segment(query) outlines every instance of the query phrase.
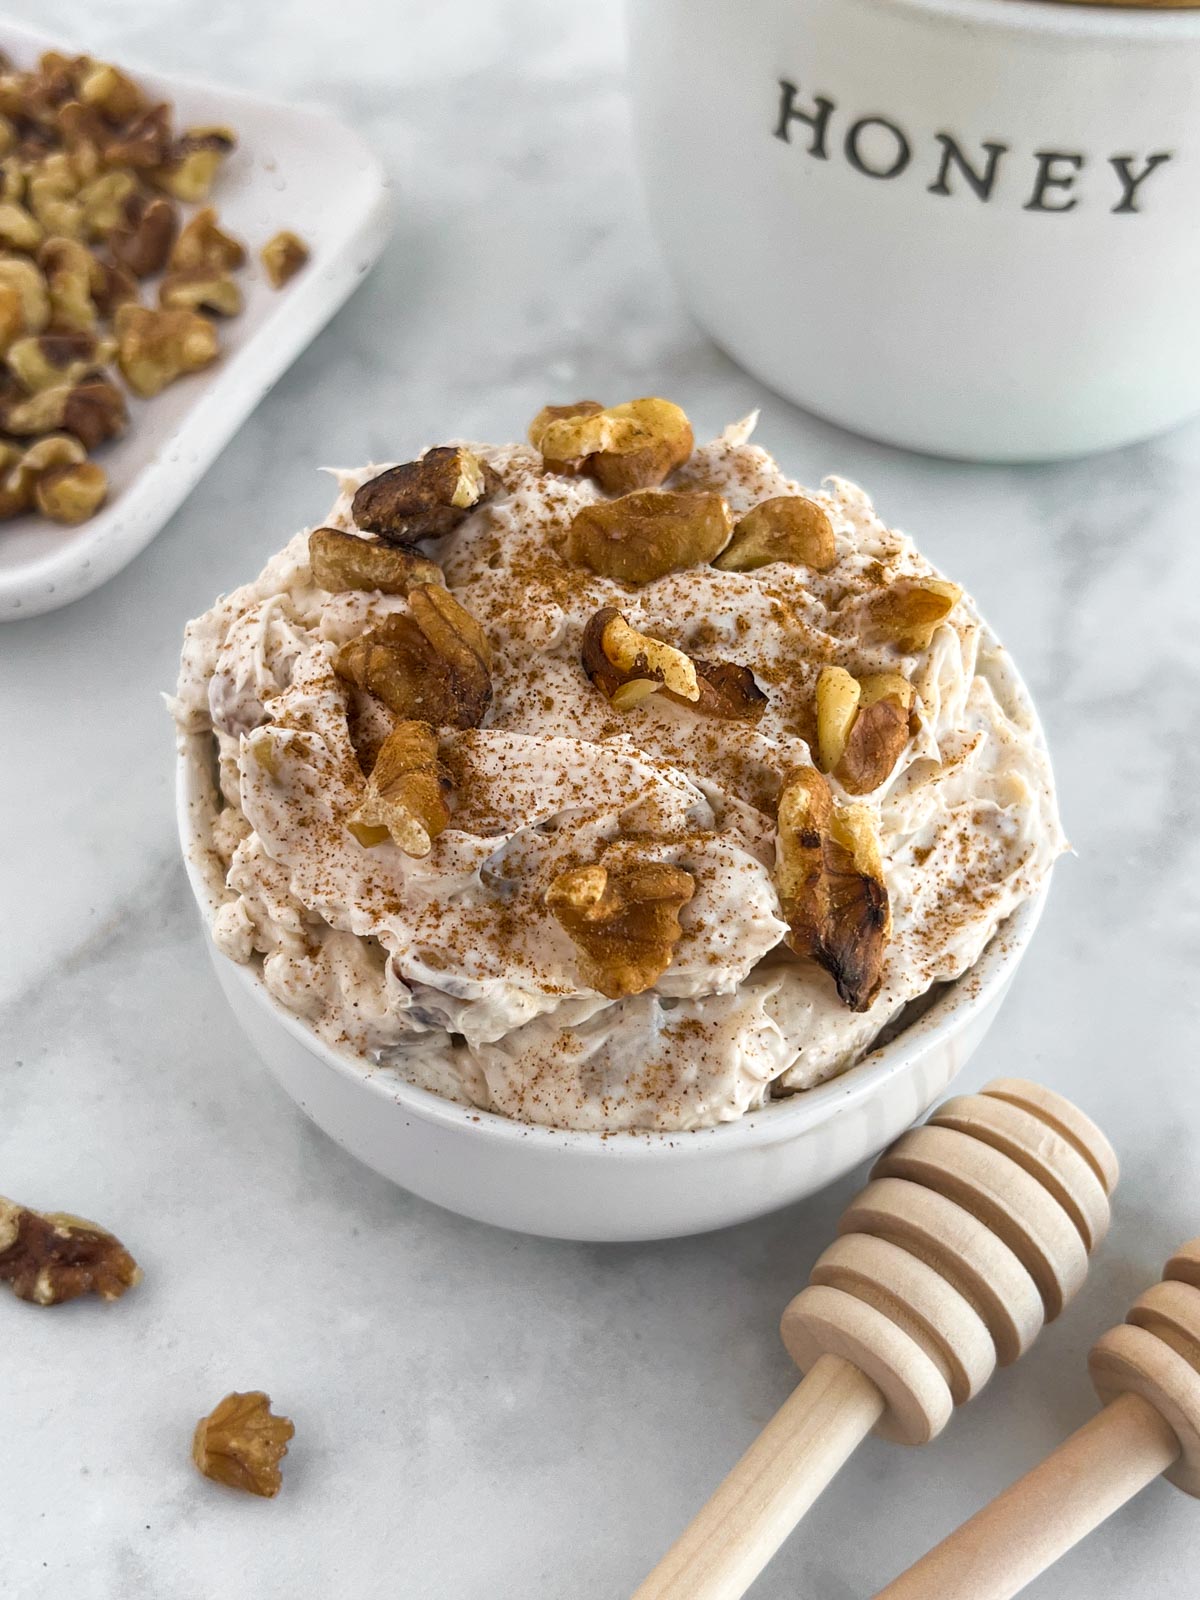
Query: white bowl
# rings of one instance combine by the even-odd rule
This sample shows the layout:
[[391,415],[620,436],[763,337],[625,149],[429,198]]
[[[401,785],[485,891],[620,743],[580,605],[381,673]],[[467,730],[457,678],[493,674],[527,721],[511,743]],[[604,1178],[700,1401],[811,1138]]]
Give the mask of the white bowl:
[[[372,1169],[426,1199],[474,1219],[536,1235],[590,1241],[633,1241],[682,1236],[746,1221],[808,1196],[874,1155],[929,1108],[975,1051],[993,1021],[1043,912],[1045,889],[1008,919],[970,973],[946,991],[916,1022],[839,1077],[731,1123],[693,1132],[596,1134],[528,1125],[452,1102],[404,1082],[394,1071],[328,1045],[268,992],[256,968],[231,962],[208,941],[219,981],[237,1019],[277,1080],[313,1122]],[[180,740],[177,780],[178,826],[191,885],[207,929],[220,899],[220,869],[208,838],[213,798],[211,736],[193,735]]]

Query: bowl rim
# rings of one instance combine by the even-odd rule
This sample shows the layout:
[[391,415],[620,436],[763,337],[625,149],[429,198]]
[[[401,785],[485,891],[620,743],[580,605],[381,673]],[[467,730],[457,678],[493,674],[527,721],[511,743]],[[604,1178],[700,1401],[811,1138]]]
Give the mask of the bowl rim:
[[892,11],[903,11],[985,28],[989,31],[1085,40],[1149,44],[1200,39],[1200,9],[1090,3],[1086,0],[872,0]]
[[[895,1038],[870,1050],[858,1063],[810,1088],[713,1127],[685,1130],[578,1130],[525,1122],[447,1098],[406,1082],[394,1068],[370,1062],[347,1049],[331,1045],[270,993],[256,965],[235,963],[217,950],[211,935],[212,916],[220,903],[212,872],[204,870],[213,855],[198,822],[209,800],[202,788],[202,764],[211,760],[210,732],[177,734],[176,807],[180,844],[190,886],[201,914],[210,954],[227,980],[236,982],[295,1042],[366,1094],[450,1131],[501,1144],[519,1140],[530,1148],[604,1152],[607,1158],[640,1161],[668,1156],[675,1161],[751,1145],[769,1146],[784,1143],[871,1098],[886,1083],[912,1068],[920,1059],[965,1028],[1000,995],[1024,955],[1044,911],[1051,876],[1000,925],[975,963],[937,997],[925,1012]],[[1018,676],[1023,701],[1032,713],[1032,702]]]

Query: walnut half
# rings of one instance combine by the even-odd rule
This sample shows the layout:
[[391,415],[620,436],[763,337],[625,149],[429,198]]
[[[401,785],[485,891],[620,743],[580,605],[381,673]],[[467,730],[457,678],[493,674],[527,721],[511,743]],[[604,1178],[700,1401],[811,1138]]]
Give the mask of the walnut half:
[[546,893],[544,901],[580,951],[580,969],[584,982],[612,1000],[648,991],[669,966],[682,933],[678,913],[694,896],[695,882],[691,874],[676,866],[650,861],[612,868],[596,863],[568,871],[555,878]]
[[733,720],[757,720],[768,702],[749,668],[731,662],[699,659],[633,628],[618,609],[606,606],[589,618],[581,643],[581,662],[593,684],[619,712],[630,710],[660,692],[675,702],[686,704],[703,714]]
[[450,818],[442,790],[449,782],[439,763],[437,735],[428,724],[417,721],[399,721],[381,746],[360,803],[347,822],[357,841],[367,849],[389,838],[406,854],[417,859],[429,855],[433,839],[444,830]]
[[662,490],[630,493],[618,499],[584,506],[573,517],[567,540],[568,559],[602,576],[641,586],[673,572],[686,570],[711,562],[728,544],[732,527],[729,507],[721,495],[711,492],[679,493]]
[[7,1282],[19,1299],[43,1306],[56,1305],[92,1292],[109,1302],[117,1299],[141,1280],[141,1269],[117,1238],[97,1225],[67,1213],[39,1213],[0,1197],[0,1282]]
[[429,583],[410,589],[407,613],[390,613],[378,626],[343,646],[334,661],[335,670],[341,678],[378,697],[396,717],[442,726],[478,727],[491,701],[490,651],[481,626],[442,585]]
[[658,486],[691,456],[694,440],[690,421],[679,406],[658,397],[646,397],[606,409],[591,401],[578,402],[575,406],[547,406],[536,416],[529,429],[530,442],[542,453],[545,471],[589,475],[609,494],[625,494],[634,490]]
[[411,546],[373,541],[337,529],[321,527],[309,535],[309,558],[314,582],[331,593],[353,590],[406,595],[418,584],[443,583],[443,573],[438,565]]
[[230,1394],[223,1398],[210,1414],[198,1421],[193,1438],[192,1455],[196,1466],[203,1475],[227,1486],[264,1497],[275,1497],[281,1488],[280,1462],[296,1429],[290,1419],[272,1414],[270,1397],[261,1391]]
[[785,940],[797,954],[814,959],[833,977],[840,998],[855,1012],[867,1011],[881,984],[885,951],[891,928],[889,897],[884,880],[875,817],[867,806],[853,805],[835,809],[827,780],[814,767],[797,768],[785,778],[778,804],[775,877],[783,914],[791,929]]
[[392,467],[360,486],[352,501],[352,516],[356,526],[384,538],[410,543],[419,539],[441,536],[453,530],[494,491],[496,476],[473,452],[460,447],[438,447],[427,451],[419,460]]

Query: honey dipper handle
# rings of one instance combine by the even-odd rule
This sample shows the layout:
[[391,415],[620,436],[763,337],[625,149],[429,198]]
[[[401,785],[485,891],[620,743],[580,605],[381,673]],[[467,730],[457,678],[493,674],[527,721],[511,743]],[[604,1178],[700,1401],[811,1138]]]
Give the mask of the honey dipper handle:
[[1140,1395],[1125,1392],[1039,1464],[876,1595],[877,1600],[1009,1600],[1178,1459],[1181,1444],[1163,1417]]
[[636,1591],[633,1600],[735,1600],[743,1595],[794,1527],[882,1415],[885,1400],[876,1385],[857,1368],[839,1356],[822,1355],[665,1556]]

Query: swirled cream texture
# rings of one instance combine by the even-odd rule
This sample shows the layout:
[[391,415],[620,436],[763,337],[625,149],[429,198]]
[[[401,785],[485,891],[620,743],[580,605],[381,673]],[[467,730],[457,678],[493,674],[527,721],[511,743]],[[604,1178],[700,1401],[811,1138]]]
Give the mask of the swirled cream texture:
[[[825,574],[780,562],[743,574],[702,566],[634,588],[574,567],[563,552],[572,515],[602,494],[588,479],[547,475],[532,448],[470,446],[493,466],[503,487],[447,537],[427,544],[457,598],[483,626],[493,653],[493,700],[481,728],[440,731],[441,755],[453,777],[451,822],[422,860],[388,842],[365,849],[345,825],[363,785],[352,735],[383,711],[334,675],[337,649],[407,601],[373,592],[328,593],[315,585],[300,534],[256,578],[188,625],[175,713],[182,735],[212,735],[215,773],[203,845],[223,884],[212,935],[230,960],[258,964],[268,990],[321,1034],[444,1096],[516,1118],[578,1130],[685,1129],[716,1125],[851,1066],[906,1003],[969,969],[1004,918],[1040,887],[1063,845],[1047,757],[1003,652],[965,596],[918,654],[865,645],[855,631],[856,605],[883,582],[934,573],[907,537],[883,525],[863,492],[840,479],[804,492],[749,440],[750,421],[697,450],[670,486],[718,489],[736,517],[770,496],[808,492],[829,514],[838,560]],[[850,1011],[821,967],[791,954],[774,878],[774,806],[784,772],[811,759],[816,675],[830,661],[858,674],[902,670],[916,686],[917,730],[888,780],[865,800],[877,813],[892,922],[882,985],[868,1011]],[[578,949],[543,903],[548,885],[564,868],[632,836],[644,856],[682,866],[696,881],[670,965],[648,992],[610,1000],[582,980]],[[716,720],[658,696],[621,715],[580,667],[584,624],[604,605],[617,605],[634,627],[693,653],[748,665],[769,700],[758,722]],[[340,494],[325,525],[350,530],[352,493],[382,467],[340,474]]]

